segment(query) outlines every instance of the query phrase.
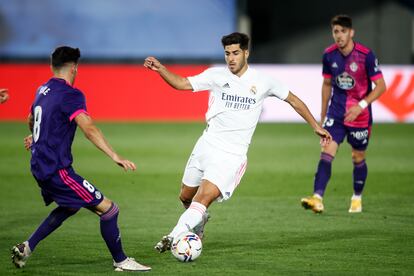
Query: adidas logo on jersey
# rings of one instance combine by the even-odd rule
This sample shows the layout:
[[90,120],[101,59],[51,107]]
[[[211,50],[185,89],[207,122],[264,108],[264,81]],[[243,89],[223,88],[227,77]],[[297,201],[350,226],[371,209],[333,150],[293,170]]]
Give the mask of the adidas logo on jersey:
[[338,66],[336,62],[335,62],[332,64],[332,68],[338,68]]
[[230,85],[227,83],[222,86],[224,88],[230,88]]

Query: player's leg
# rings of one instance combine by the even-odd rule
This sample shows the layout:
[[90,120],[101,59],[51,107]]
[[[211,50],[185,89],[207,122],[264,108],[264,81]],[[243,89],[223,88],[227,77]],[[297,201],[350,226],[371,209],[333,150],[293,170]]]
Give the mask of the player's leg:
[[[191,204],[194,197],[198,190],[198,187],[192,187],[188,186],[183,183],[182,183],[180,195],[180,199],[182,203],[184,208],[187,209]],[[201,222],[193,228],[193,232],[198,235],[201,239],[203,239],[204,233],[204,227],[209,220],[210,218],[208,211],[206,211],[203,216],[203,218]]]
[[338,144],[333,140],[331,143],[323,148],[321,153],[320,158],[315,175],[314,182],[314,191],[312,196],[303,198],[301,200],[302,206],[306,209],[310,209],[316,213],[321,213],[324,211],[323,198],[326,188],[331,176],[332,166],[333,161],[338,148]]
[[353,188],[354,192],[351,200],[351,204],[349,210],[350,213],[358,213],[362,212],[362,194],[365,184],[367,178],[368,170],[367,165],[365,159],[365,151],[355,150],[357,149],[352,149],[353,171]]
[[334,159],[337,152],[339,146],[338,146],[337,142],[333,141],[322,148],[320,158],[315,176],[314,183],[314,195],[318,196],[322,198],[324,195],[326,188],[331,176],[332,170],[332,163]]
[[[247,159],[245,155],[237,155],[224,152],[214,148],[211,148],[207,158],[202,163],[205,169],[202,175],[201,184],[193,198],[192,202],[187,211],[182,214],[177,224],[169,235],[171,237],[175,237],[185,231],[192,230],[197,234],[204,235],[204,226],[208,219],[207,209],[214,200],[225,200],[230,198],[240,181],[246,169],[247,163]],[[187,172],[192,172],[188,169],[183,179],[183,183],[197,183],[189,178]],[[192,175],[196,175],[195,171]]]
[[193,230],[196,226],[203,222],[208,206],[221,195],[220,190],[214,184],[207,180],[203,180],[195,195],[190,205],[186,210],[180,217],[176,225],[170,233],[162,238],[161,241],[156,244],[155,249],[161,253],[166,251],[170,249],[172,244],[173,238],[184,232]]
[[[49,179],[44,181],[37,180],[40,187],[45,204],[48,205],[53,202],[57,203],[59,207],[55,208],[49,215],[32,234],[27,241],[17,245],[12,248],[12,262],[19,268],[24,266],[28,258],[39,242],[45,238],[58,228],[65,220],[76,213],[81,207],[84,202],[82,198],[72,190],[74,184],[66,185],[60,173],[57,173]],[[83,187],[76,187],[78,192]],[[81,194],[85,196],[83,189]]]
[[181,216],[177,224],[172,231],[169,236],[174,237],[183,232],[194,229],[194,227],[198,225],[202,222],[207,209],[213,201],[217,199],[221,195],[220,191],[216,185],[207,180],[203,179],[202,182],[189,207]]
[[198,186],[194,187],[189,186],[182,183],[181,187],[180,194],[179,198],[182,203],[184,208],[187,209],[190,205],[193,199],[193,198],[197,192],[199,187]]
[[302,198],[301,201],[302,206],[306,209],[310,209],[316,213],[320,213],[324,211],[323,198],[327,185],[331,177],[332,171],[332,163],[334,159],[339,146],[343,141],[345,137],[346,133],[346,129],[342,124],[337,122],[332,119],[327,119],[324,124],[324,128],[329,131],[333,138],[333,141],[327,145],[323,146],[314,179],[314,186],[313,195],[309,197]]
[[57,207],[48,216],[33,233],[28,240],[22,243],[17,245],[12,248],[12,260],[16,267],[20,268],[24,266],[27,260],[39,242],[45,238],[58,228],[68,218],[76,213],[80,209],[73,208]]
[[354,168],[353,169],[353,188],[354,192],[351,201],[351,205],[349,209],[349,213],[358,213],[362,212],[362,194],[365,184],[367,178],[368,170],[365,158],[370,136],[370,127],[366,128],[357,128],[349,127],[349,131],[347,139],[348,143],[352,146],[352,159]]
[[101,234],[113,258],[114,262],[114,266],[116,271],[147,271],[151,269],[151,268],[140,264],[132,258],[127,257],[123,250],[122,245],[121,237],[118,225],[118,221],[119,209],[116,203],[112,202],[109,198],[104,197],[104,198],[98,205],[87,208],[100,216],[100,226]]

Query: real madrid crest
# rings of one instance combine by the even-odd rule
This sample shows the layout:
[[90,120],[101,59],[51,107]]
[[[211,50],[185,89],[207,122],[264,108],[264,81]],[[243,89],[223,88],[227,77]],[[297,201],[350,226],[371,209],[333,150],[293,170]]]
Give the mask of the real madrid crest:
[[250,91],[252,94],[256,94],[257,93],[257,89],[256,86],[252,86],[250,90]]
[[353,62],[350,64],[350,68],[352,72],[356,72],[358,70],[358,66],[356,62]]

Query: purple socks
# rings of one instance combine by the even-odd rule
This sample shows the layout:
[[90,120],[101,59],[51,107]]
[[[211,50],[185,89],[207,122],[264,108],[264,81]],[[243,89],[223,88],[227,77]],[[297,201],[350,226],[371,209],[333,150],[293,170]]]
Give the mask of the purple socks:
[[35,251],[34,250],[38,243],[59,227],[67,218],[75,214],[79,209],[71,209],[62,207],[58,207],[53,210],[30,237],[28,240],[31,251]]
[[120,233],[117,222],[119,211],[118,207],[114,202],[106,213],[102,214],[100,218],[100,224],[101,234],[106,243],[109,250],[115,262],[120,262],[126,259],[127,257],[124,252],[122,248],[121,238]]
[[368,170],[367,167],[365,160],[361,161],[363,162],[358,163],[354,163],[353,178],[354,195],[358,195],[357,196],[361,195],[364,188],[367,177]]
[[325,153],[321,153],[320,160],[318,164],[317,172],[316,172],[314,180],[314,194],[317,194],[323,197],[327,184],[331,176],[331,172],[332,162],[334,158],[334,157],[329,154]]

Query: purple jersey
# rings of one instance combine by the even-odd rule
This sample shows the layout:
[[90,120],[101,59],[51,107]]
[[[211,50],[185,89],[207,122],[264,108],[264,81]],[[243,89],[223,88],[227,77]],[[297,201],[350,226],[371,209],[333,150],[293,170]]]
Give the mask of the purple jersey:
[[73,161],[71,151],[71,147],[77,126],[73,119],[81,112],[86,112],[86,105],[85,98],[82,92],[73,87],[63,79],[55,78],[51,78],[48,82],[41,86],[37,91],[35,99],[31,109],[31,113],[34,119],[33,134],[33,144],[31,148],[32,157],[31,160],[31,170],[36,179],[43,181],[49,178],[60,169],[70,167]]
[[372,81],[382,78],[382,73],[379,68],[378,61],[373,53],[370,49],[359,43],[355,43],[354,48],[351,53],[345,56],[340,52],[336,44],[332,45],[325,50],[323,56],[323,74],[324,78],[331,78],[333,90],[330,104],[328,110],[327,117],[343,122],[347,126],[365,128],[372,124],[372,115],[371,106],[363,110],[359,116],[353,122],[344,122],[344,116],[347,110],[352,106],[356,104],[367,96],[372,90]]

